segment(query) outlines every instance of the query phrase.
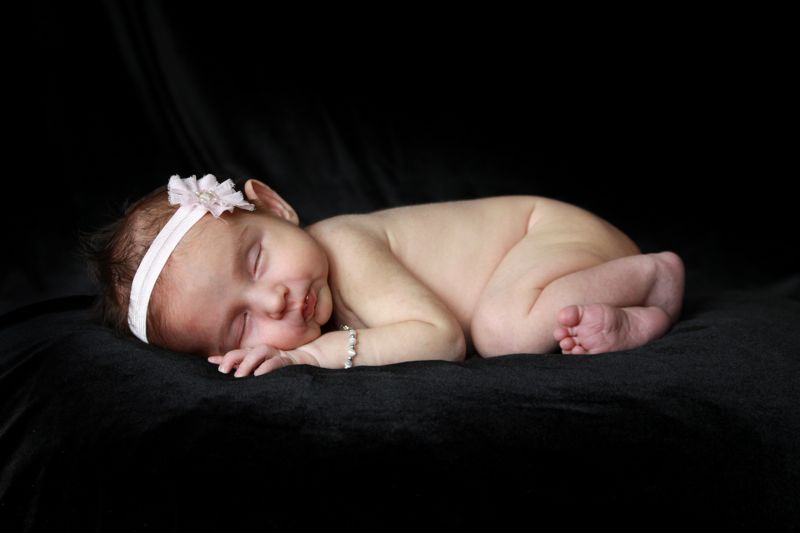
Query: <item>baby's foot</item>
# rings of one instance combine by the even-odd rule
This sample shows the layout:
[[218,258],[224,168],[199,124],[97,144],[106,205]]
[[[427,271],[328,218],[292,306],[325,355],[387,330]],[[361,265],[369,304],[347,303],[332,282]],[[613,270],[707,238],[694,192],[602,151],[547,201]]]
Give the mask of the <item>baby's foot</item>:
[[663,335],[671,325],[671,320],[665,311],[658,306],[620,308],[604,304],[591,304],[587,305],[573,305],[562,308],[557,317],[560,326],[554,330],[554,338],[558,342],[563,354],[594,354],[635,348]]

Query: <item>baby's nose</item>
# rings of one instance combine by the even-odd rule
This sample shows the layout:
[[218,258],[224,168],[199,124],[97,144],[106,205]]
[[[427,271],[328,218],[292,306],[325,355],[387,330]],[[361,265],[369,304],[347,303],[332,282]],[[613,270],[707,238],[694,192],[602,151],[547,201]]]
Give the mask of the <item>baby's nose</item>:
[[261,308],[269,317],[276,320],[280,320],[286,311],[287,303],[287,296],[289,292],[287,288],[283,286],[277,286],[270,288],[266,288],[255,293],[255,304],[257,308]]

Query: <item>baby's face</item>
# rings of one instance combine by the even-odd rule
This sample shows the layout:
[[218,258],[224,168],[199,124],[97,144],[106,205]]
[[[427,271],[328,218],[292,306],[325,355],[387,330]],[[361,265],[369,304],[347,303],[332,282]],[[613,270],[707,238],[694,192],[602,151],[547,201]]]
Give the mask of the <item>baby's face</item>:
[[207,213],[187,234],[173,253],[162,274],[168,274],[168,282],[160,295],[167,325],[164,336],[170,349],[206,355],[220,355],[234,349],[264,343],[280,349],[295,349],[321,336],[321,327],[330,319],[333,309],[332,295],[328,283],[328,262],[326,254],[313,237],[293,223],[268,213],[258,210],[233,218],[223,214],[227,224]]

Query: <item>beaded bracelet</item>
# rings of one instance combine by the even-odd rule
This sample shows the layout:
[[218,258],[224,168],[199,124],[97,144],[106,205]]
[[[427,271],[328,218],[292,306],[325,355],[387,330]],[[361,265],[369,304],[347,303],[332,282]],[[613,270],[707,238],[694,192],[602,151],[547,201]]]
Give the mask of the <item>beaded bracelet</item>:
[[357,331],[347,325],[343,325],[341,330],[349,331],[349,344],[347,354],[348,354],[347,358],[344,369],[350,369],[353,365],[353,358],[357,355],[355,347],[357,342]]

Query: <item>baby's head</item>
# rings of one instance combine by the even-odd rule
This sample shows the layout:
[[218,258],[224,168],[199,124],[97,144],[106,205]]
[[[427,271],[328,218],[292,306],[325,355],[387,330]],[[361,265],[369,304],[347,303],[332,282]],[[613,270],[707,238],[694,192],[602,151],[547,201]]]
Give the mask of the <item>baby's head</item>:
[[[251,179],[243,187],[246,197],[220,205],[230,208],[216,217],[188,190],[180,192],[195,203],[185,207],[169,204],[167,186],[160,187],[125,209],[123,217],[83,238],[82,247],[101,292],[94,309],[97,319],[123,337],[136,336],[146,342],[172,350],[205,355],[219,355],[236,348],[264,343],[282,349],[298,348],[320,336],[322,327],[331,317],[333,306],[328,279],[328,261],[325,252],[314,238],[299,226],[299,220],[293,208],[263,182]],[[216,196],[202,195],[203,183],[217,185],[216,178],[208,174],[201,181],[201,196],[207,200]],[[183,180],[173,177],[169,185],[187,183],[195,177]],[[170,253],[170,233],[177,244]],[[159,258],[167,260],[159,271]],[[147,299],[148,285],[153,291]]]

